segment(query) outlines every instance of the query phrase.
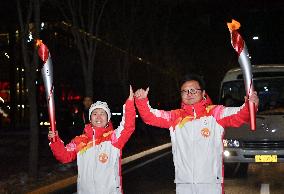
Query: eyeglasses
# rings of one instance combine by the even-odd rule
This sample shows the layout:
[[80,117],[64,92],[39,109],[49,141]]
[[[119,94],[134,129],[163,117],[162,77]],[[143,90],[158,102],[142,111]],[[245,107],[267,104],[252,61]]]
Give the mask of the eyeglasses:
[[191,89],[185,90],[181,90],[181,95],[188,95],[189,93],[191,94],[195,94],[199,91],[198,90],[202,91],[202,89],[198,89],[192,88]]

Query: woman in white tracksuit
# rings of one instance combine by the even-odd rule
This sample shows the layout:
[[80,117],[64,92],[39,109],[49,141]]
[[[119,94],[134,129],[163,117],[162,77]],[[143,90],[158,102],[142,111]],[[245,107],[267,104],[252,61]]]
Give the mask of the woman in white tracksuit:
[[224,128],[229,127],[237,127],[249,121],[248,101],[253,101],[257,107],[259,101],[256,93],[251,94],[241,107],[225,107],[221,105],[212,105],[211,101],[205,92],[203,80],[197,75],[187,75],[181,83],[181,97],[182,103],[180,109],[168,111],[159,110],[151,108],[147,97],[149,89],[140,89],[135,92],[135,99],[136,106],[144,122],[150,125],[165,128],[169,128],[171,137],[173,158],[175,167],[175,172],[176,194],[219,194],[224,193],[223,184],[223,166],[222,161]]
[[85,126],[83,134],[74,138],[70,143],[65,146],[63,141],[59,137],[57,132],[49,132],[48,138],[51,139],[50,147],[56,159],[63,163],[67,163],[77,159],[78,172],[77,187],[78,194],[122,194],[121,159],[122,149],[134,131],[136,114],[134,105],[133,92],[130,86],[130,94],[124,106],[122,120],[117,129],[114,129],[110,120],[111,114],[109,109],[107,103],[98,101],[90,106],[89,113],[90,123]]

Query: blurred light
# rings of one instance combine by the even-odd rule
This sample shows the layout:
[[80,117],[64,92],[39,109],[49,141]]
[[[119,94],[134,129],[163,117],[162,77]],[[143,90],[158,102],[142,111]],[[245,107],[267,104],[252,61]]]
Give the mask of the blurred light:
[[234,147],[232,148],[239,147],[240,147],[240,144],[238,140],[228,139],[224,139],[223,142],[223,146],[226,147],[232,147],[230,148]]
[[30,31],[29,34],[27,42],[31,42],[33,39],[32,33]]
[[22,105],[18,104],[17,107],[20,108],[25,108],[25,105],[23,103]]
[[[112,113],[112,115],[117,116],[121,116],[123,114],[121,113]],[[136,118],[138,118],[138,115],[136,115]]]
[[253,39],[254,40],[258,40],[260,38],[258,36],[254,36]]
[[3,104],[5,102],[3,98],[1,96],[0,98],[0,102],[1,100]]
[[226,147],[228,146],[228,142],[225,138],[223,141],[223,146]]
[[7,116],[9,115],[0,108],[0,114],[4,115],[2,116],[6,118],[9,117]]
[[230,156],[230,152],[226,150],[223,152],[223,153],[225,157],[229,157]]
[[45,122],[41,121],[40,124],[40,126],[50,126],[50,122],[46,121]]
[[5,52],[4,55],[9,59],[11,57],[9,57],[8,53]]
[[239,147],[240,146],[239,141],[235,140],[234,139],[233,145],[234,143],[235,147]]
[[45,23],[43,21],[41,24],[41,30],[43,30],[45,25]]

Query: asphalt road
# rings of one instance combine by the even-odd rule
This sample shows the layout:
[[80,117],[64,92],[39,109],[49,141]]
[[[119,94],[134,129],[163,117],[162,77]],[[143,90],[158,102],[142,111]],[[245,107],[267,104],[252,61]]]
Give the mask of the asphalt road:
[[[174,173],[174,168],[170,147],[161,152],[150,155],[136,161],[123,166],[123,186],[124,194],[175,194]],[[262,164],[250,164],[249,167],[247,176],[240,178],[225,178],[225,194],[284,194],[284,163],[264,163]],[[76,193],[75,189],[76,185],[73,185],[72,189],[58,192],[56,193]]]
[[[151,163],[127,173],[123,175],[123,180],[124,190],[125,194],[175,194],[174,175],[174,168],[171,154],[168,154],[163,157],[156,160]],[[228,194],[258,194],[256,193],[265,194],[284,194],[284,163],[277,163],[271,164],[266,163],[264,164],[253,164],[249,165],[248,174],[246,177],[238,178],[225,178],[225,193]]]

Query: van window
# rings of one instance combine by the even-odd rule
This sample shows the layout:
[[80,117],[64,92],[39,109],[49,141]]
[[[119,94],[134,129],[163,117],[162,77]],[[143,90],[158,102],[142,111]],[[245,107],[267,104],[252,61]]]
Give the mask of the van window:
[[[284,114],[284,78],[272,78],[268,79],[258,79],[254,80],[254,87],[258,94],[260,102],[258,109],[258,114]],[[226,106],[239,106],[243,104],[244,100],[245,93],[244,80],[238,80],[236,81],[232,81],[223,83],[221,94],[221,103]]]

